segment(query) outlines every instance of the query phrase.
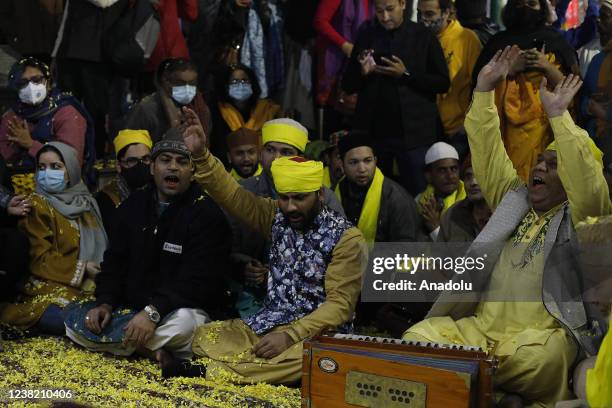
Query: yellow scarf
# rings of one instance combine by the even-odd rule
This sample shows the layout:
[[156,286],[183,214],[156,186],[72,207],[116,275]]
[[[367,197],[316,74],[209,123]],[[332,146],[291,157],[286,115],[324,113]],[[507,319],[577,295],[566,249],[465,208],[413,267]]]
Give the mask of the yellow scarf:
[[[230,175],[237,181],[243,180],[244,179],[233,167],[230,172]],[[263,169],[261,166],[261,164],[258,164],[258,167],[256,171],[251,177],[259,176],[262,173]]]
[[220,102],[219,107],[222,116],[232,132],[244,127],[253,130],[258,131],[262,129],[264,123],[275,118],[281,107],[268,99],[260,99],[251,113],[251,116],[246,123],[240,112],[231,104]]
[[[384,178],[383,173],[377,168],[376,168],[373,180],[366,195],[359,219],[357,227],[363,234],[370,249],[374,244],[377,231],[378,218],[381,204],[382,189]],[[342,199],[340,189],[340,183],[339,183],[334,192],[341,203]]]
[[[457,190],[448,196],[443,199],[444,207],[443,205],[442,214],[443,214],[455,203],[464,199],[467,197],[463,181],[460,180]],[[419,212],[422,213],[422,209],[424,204],[428,202],[431,198],[435,196],[434,188],[432,185],[428,185],[424,192],[421,194],[417,204]]]

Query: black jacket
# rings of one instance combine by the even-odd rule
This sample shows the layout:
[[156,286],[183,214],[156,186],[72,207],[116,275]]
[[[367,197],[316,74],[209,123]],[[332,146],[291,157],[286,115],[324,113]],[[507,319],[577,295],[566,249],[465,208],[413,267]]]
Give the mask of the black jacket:
[[187,191],[158,217],[158,203],[155,190],[151,189],[132,193],[118,208],[118,221],[115,225],[109,248],[106,252],[97,281],[96,293],[97,303],[141,309],[150,304],[156,307],[162,317],[179,308],[201,308],[210,313],[218,310],[225,304],[223,279],[231,246],[231,232],[225,216],[212,199],[203,193],[194,182]]
[[410,75],[395,80],[401,115],[403,135],[407,148],[426,146],[436,141],[441,134],[441,126],[435,97],[448,91],[450,82],[447,65],[442,48],[434,33],[420,24],[414,23],[406,19],[398,29],[390,31],[385,30],[375,18],[361,25],[342,85],[346,92],[359,94],[356,110],[354,128],[366,130],[371,130],[376,119],[374,108],[385,103],[386,94],[380,92],[380,86],[390,78],[377,74],[370,74],[367,78],[363,76],[358,58],[363,50],[373,49],[377,52],[395,55],[402,60]]
[[[402,187],[391,179],[385,177],[382,188],[381,201],[377,224],[376,242],[418,242],[422,238],[421,234],[422,224],[421,219],[417,212],[416,204],[412,196]],[[349,202],[348,181],[345,177],[340,183],[340,189],[342,197],[342,204],[349,220],[357,225],[364,203],[365,193],[360,201],[353,202]]]
[[57,55],[58,58],[69,58],[94,62],[103,62],[106,58],[103,49],[103,41],[107,33],[128,8],[128,0],[120,0],[112,6],[103,9],[91,3],[87,0],[71,0],[69,4],[68,14],[66,20],[60,46]]

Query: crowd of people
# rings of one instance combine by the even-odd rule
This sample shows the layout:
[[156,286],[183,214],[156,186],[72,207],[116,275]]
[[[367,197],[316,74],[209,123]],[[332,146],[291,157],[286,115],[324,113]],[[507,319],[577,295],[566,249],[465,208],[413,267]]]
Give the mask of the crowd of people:
[[[230,0],[6,0],[0,7],[0,33],[21,55],[7,77],[16,99],[0,122],[0,323],[37,335],[66,336],[87,350],[125,356],[136,354],[159,362],[163,376],[213,376],[228,371],[236,383],[294,384],[301,379],[303,340],[327,330],[350,332],[368,330],[407,340],[480,346],[500,361],[493,379],[499,407],[551,406],[578,396],[596,407],[612,407],[612,337],[606,334],[610,309],[592,306],[582,298],[582,272],[577,264],[576,226],[583,221],[612,214],[612,0],[581,1],[583,20],[575,28],[564,25],[569,0],[509,0],[502,12],[503,30],[490,19],[485,0],[324,0],[316,1]],[[368,302],[362,299],[362,281],[375,243],[497,243],[498,250],[489,253],[477,302],[457,302],[444,291],[435,303]],[[572,377],[578,362],[593,364],[583,385]],[[103,180],[95,167],[99,162],[112,165],[113,179]],[[487,291],[498,288],[510,298],[536,301],[496,301]],[[199,356],[210,359],[206,366],[190,362]]]

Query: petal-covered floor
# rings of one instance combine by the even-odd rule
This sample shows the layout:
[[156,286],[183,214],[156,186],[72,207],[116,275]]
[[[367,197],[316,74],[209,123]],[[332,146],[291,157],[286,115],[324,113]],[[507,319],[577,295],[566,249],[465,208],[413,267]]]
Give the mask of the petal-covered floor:
[[[300,393],[299,389],[264,384],[237,386],[227,383],[209,381],[199,378],[194,379],[180,378],[165,380],[161,378],[159,368],[152,362],[137,358],[126,359],[91,353],[76,347],[65,339],[49,337],[36,337],[13,341],[3,341],[0,353],[0,390],[6,395],[0,395],[0,405],[7,404],[8,390],[25,389],[70,389],[74,395],[73,401],[92,407],[175,407],[180,406],[211,407],[300,407]],[[13,400],[9,406],[32,406],[33,401]]]

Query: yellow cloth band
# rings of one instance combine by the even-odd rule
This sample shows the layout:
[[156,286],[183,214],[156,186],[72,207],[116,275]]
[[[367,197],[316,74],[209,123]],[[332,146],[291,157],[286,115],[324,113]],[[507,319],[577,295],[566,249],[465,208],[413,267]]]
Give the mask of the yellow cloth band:
[[281,123],[274,123],[272,124],[264,124],[262,131],[262,144],[264,145],[271,142],[283,143],[295,147],[300,153],[304,153],[308,140],[308,133],[290,125]]
[[[603,169],[603,152],[598,148],[593,140],[589,137],[588,139],[589,147],[595,159],[599,164]],[[552,151],[556,151],[556,142],[554,141],[548,145],[545,150]]]
[[321,189],[323,178],[323,163],[309,160],[299,157],[280,157],[272,162],[271,171],[276,191],[281,194],[292,193],[304,193],[317,191]]
[[[374,177],[367,192],[360,215],[357,227],[363,234],[369,247],[372,248],[375,242],[377,232],[378,220],[380,209],[384,176],[377,166],[375,170]],[[336,196],[343,205],[341,192],[339,183],[335,190]]]
[[150,150],[153,145],[152,140],[147,130],[136,130],[126,129],[119,132],[115,138],[113,142],[115,150],[115,154],[117,154],[124,148],[128,145],[136,143],[145,144]]

